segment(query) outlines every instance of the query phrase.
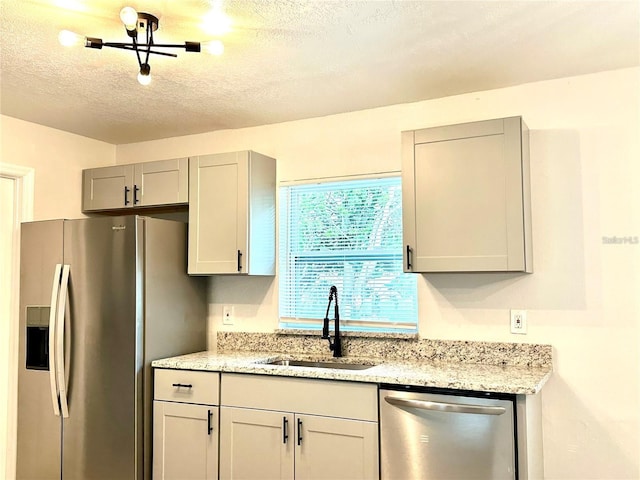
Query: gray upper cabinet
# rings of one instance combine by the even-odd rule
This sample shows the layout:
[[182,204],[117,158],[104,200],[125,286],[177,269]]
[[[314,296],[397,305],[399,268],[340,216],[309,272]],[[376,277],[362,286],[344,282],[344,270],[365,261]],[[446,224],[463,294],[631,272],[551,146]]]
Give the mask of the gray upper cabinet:
[[119,165],[117,166],[89,169],[83,171],[83,211],[94,211],[125,208],[132,207],[133,170],[133,165]]
[[532,272],[529,173],[529,152],[528,129],[520,117],[506,118],[402,132],[402,175],[403,197],[404,267],[407,272]]
[[190,157],[189,176],[190,187],[189,200],[189,235],[188,274],[220,274],[275,275],[275,220],[276,164],[275,159],[250,151],[235,152]]
[[188,201],[188,158],[175,159],[89,169],[83,171],[83,212],[142,207],[177,205],[186,205]]

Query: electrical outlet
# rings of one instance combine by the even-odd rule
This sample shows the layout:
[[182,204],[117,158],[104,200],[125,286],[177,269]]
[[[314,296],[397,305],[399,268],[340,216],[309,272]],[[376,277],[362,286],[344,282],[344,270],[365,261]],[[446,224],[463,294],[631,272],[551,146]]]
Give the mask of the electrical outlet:
[[223,308],[223,324],[226,325],[233,325],[234,323],[234,308],[233,306],[225,305]]
[[510,310],[511,322],[511,333],[516,334],[527,334],[527,321],[526,310]]

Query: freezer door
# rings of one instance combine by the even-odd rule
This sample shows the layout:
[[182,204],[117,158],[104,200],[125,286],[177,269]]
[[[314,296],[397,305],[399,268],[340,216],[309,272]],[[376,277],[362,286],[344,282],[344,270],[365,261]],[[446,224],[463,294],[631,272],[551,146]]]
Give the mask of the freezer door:
[[18,384],[17,445],[17,456],[16,475],[19,480],[36,479],[41,480],[60,479],[61,451],[61,418],[54,413],[54,396],[51,391],[51,380],[49,366],[49,324],[54,273],[63,260],[63,220],[26,223],[21,226],[20,297]]
[[63,449],[62,474],[64,480],[79,479],[136,479],[141,432],[137,414],[141,408],[141,383],[138,378],[137,358],[142,327],[137,268],[135,216],[82,219],[65,222],[64,263],[70,265],[68,312],[65,321],[65,371],[67,378],[68,417],[63,420]]
[[516,479],[515,458],[514,413],[512,400],[507,400],[398,391],[380,389],[381,479],[426,480],[512,480]]

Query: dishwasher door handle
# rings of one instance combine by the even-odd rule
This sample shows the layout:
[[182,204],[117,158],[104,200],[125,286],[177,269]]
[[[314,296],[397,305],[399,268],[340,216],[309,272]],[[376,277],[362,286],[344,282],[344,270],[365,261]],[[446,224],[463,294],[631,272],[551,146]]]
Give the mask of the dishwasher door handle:
[[422,400],[407,399],[385,395],[384,399],[388,403],[395,406],[412,408],[444,412],[457,413],[466,413],[486,415],[501,415],[506,412],[506,408],[498,406],[468,405],[462,404],[455,404]]

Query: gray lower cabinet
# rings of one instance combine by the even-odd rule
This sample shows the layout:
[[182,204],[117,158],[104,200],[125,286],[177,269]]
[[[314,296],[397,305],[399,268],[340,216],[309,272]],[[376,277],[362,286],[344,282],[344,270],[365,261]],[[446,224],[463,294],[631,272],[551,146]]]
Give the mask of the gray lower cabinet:
[[190,157],[189,176],[190,187],[189,198],[189,235],[188,274],[275,275],[275,222],[276,160],[252,151],[241,151]]
[[83,171],[83,197],[82,208],[84,212],[114,210],[130,208],[184,205],[188,204],[188,158],[174,159],[88,169]]
[[532,272],[529,173],[529,152],[528,129],[520,117],[505,118],[402,132],[402,167],[404,259],[406,272]]
[[296,438],[295,479],[378,479],[378,429],[377,422],[356,420],[341,418],[329,418],[321,416],[295,414],[295,422],[297,430]]
[[220,426],[220,479],[333,479],[337,480],[374,479],[379,478],[378,455],[377,387],[373,385],[321,380],[229,374],[222,374]]
[[217,479],[217,466],[218,432],[216,426],[218,415],[218,407],[177,403],[158,401],[154,401],[154,458],[153,479],[203,479],[212,480]]
[[277,479],[294,479],[294,446],[296,441],[294,433],[294,415],[287,412],[229,407],[222,407],[220,418],[221,437],[220,466],[220,479],[227,479],[235,478],[242,479],[258,479],[262,478]]
[[219,413],[219,374],[211,372],[199,372],[176,370],[155,370],[155,379],[153,414],[153,480],[160,480],[214,480],[218,478]]
[[[453,405],[448,397],[435,399],[441,404],[429,402],[436,412],[429,413],[415,405],[396,405],[394,419],[385,414],[387,392],[381,391],[379,428],[378,385],[366,383],[277,376],[162,369],[154,371],[153,448],[153,479],[230,479],[259,480],[291,479],[374,480],[381,478],[454,478],[465,464],[488,451],[503,451],[496,445],[507,444],[507,455],[513,464],[517,452],[518,480],[543,478],[541,414],[541,394],[515,396],[515,416],[512,408],[502,416],[478,415],[451,412]],[[493,431],[490,422],[497,418],[507,423],[506,433]],[[478,478],[504,478],[495,472],[488,473],[478,467],[473,470]],[[412,472],[392,473],[391,464],[410,466]],[[415,425],[428,423],[434,430],[422,431]],[[435,461],[423,462],[428,452],[435,454]],[[464,461],[456,456],[466,446]],[[478,402],[465,396],[463,403]],[[506,479],[515,474],[507,468]],[[379,431],[384,437],[380,444]]]

